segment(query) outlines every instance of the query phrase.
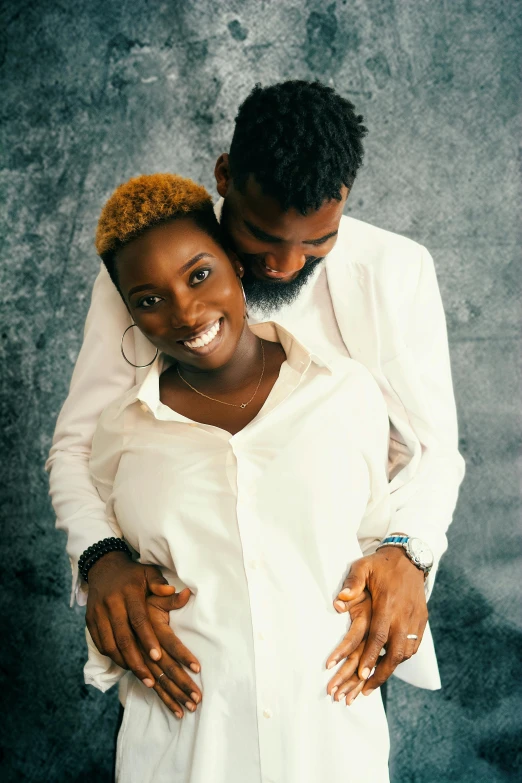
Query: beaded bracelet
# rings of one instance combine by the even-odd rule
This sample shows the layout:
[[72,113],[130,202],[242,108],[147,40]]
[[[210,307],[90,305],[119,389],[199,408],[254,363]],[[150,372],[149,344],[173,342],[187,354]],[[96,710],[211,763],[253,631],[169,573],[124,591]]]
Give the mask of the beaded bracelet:
[[130,550],[126,543],[121,538],[111,537],[98,542],[91,546],[83,552],[78,561],[78,569],[84,581],[88,583],[88,573],[91,567],[102,557],[109,552],[117,551],[121,551],[131,556]]

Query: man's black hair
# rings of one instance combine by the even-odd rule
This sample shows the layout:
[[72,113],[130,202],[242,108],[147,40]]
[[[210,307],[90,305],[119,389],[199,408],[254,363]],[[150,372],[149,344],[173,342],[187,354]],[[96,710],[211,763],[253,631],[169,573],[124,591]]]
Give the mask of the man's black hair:
[[204,206],[186,213],[181,213],[152,222],[143,230],[135,233],[124,242],[119,244],[116,248],[101,254],[102,260],[112,281],[123,299],[123,295],[119,283],[116,262],[116,256],[119,251],[135,239],[143,235],[149,230],[161,224],[173,222],[180,219],[191,219],[198,227],[202,231],[210,236],[216,243],[219,246],[226,250],[226,246],[224,241],[221,227],[215,215],[213,206],[210,204]]
[[326,200],[341,199],[340,191],[343,185],[352,186],[364,154],[362,140],[367,133],[362,116],[356,114],[352,103],[335,92],[332,88],[320,83],[295,80],[277,84],[264,88],[258,83],[239,108],[229,155],[230,172],[235,186],[241,191],[252,174],[265,195],[273,196],[285,211],[292,207],[303,214],[319,208]]

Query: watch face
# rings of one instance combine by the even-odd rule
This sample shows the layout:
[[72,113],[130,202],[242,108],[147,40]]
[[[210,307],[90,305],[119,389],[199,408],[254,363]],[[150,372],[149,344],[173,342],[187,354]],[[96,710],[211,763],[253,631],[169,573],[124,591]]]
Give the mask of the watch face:
[[430,568],[433,564],[433,555],[428,545],[419,538],[410,538],[407,545],[412,558],[420,565],[424,568]]

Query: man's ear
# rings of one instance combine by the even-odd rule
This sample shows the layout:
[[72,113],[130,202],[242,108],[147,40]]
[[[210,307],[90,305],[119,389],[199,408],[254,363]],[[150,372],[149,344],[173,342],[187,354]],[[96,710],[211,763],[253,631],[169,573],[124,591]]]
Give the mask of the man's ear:
[[227,196],[229,188],[231,184],[231,178],[229,166],[229,155],[226,153],[222,153],[217,160],[215,168],[215,175],[217,191],[219,195],[223,198]]

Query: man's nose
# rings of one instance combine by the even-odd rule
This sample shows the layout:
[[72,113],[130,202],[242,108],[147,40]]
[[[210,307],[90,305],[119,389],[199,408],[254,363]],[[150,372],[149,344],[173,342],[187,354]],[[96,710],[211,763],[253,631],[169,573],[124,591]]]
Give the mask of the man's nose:
[[270,268],[275,271],[290,275],[299,272],[305,265],[306,261],[306,257],[303,251],[300,247],[294,247],[290,246],[285,248],[278,248],[265,255],[264,263]]

